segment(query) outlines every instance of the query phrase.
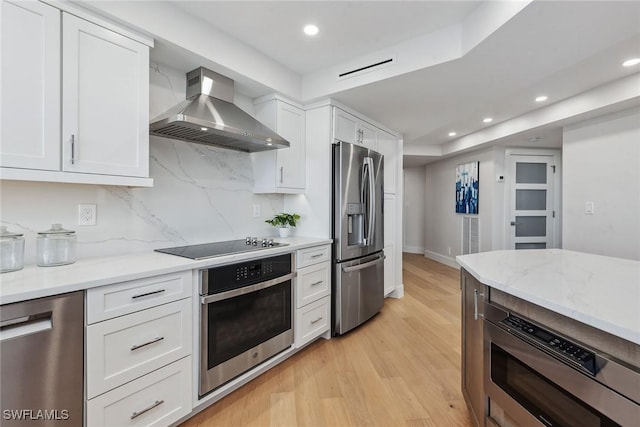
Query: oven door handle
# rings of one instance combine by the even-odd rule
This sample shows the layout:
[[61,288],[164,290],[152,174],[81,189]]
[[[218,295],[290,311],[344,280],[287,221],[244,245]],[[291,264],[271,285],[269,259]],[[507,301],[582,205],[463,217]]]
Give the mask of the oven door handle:
[[207,304],[231,298],[253,292],[271,287],[293,279],[297,275],[296,271],[292,273],[266,281],[252,285],[216,294],[201,296],[201,304]]

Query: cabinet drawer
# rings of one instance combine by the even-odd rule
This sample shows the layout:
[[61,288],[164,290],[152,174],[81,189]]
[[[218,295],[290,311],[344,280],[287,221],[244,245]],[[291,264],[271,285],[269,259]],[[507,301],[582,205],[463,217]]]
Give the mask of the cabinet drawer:
[[296,254],[296,267],[300,268],[330,260],[331,252],[331,246],[329,245],[314,247],[298,250]]
[[192,293],[192,271],[187,271],[151,277],[87,290],[87,323],[90,324],[181,299],[186,297],[190,297]]
[[295,343],[298,348],[304,345],[324,333],[329,329],[330,309],[330,297],[325,297],[296,310],[295,321]]
[[87,402],[87,425],[92,427],[163,426],[170,425],[186,415],[191,411],[192,404],[191,399],[191,357],[187,357],[153,372],[114,390],[92,399]]
[[87,362],[87,396],[91,398],[150,372],[191,353],[192,331],[191,298],[181,300],[96,324],[87,326],[87,348],[86,352]]
[[330,261],[298,269],[295,289],[296,297],[296,307],[299,308],[322,297],[329,295],[331,287],[330,280]]

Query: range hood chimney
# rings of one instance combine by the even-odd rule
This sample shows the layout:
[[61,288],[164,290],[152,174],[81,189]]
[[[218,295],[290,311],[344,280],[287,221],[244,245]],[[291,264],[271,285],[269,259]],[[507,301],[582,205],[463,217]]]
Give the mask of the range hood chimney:
[[155,119],[150,125],[150,135],[214,146],[246,152],[256,152],[289,147],[290,143],[242,110],[233,104],[234,92],[234,81],[201,66],[187,74],[186,100]]

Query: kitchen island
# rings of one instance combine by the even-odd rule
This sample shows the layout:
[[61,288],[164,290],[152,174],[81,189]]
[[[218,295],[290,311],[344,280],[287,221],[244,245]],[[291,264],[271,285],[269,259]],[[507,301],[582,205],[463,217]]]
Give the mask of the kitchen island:
[[[558,249],[542,250],[498,251],[460,256],[456,259],[461,266],[462,310],[462,388],[477,425],[539,425],[541,415],[557,419],[571,413],[569,408],[584,389],[597,389],[601,383],[616,391],[611,399],[622,399],[628,414],[640,416],[639,394],[640,386],[640,262]],[[546,395],[561,408],[555,415],[551,408],[544,408],[544,398],[538,401],[542,409],[520,402],[516,404],[508,385],[502,389],[496,384],[506,378],[505,383],[518,384],[518,378],[508,379],[510,367],[496,368],[498,337],[515,338],[526,344],[521,350],[512,350],[522,360],[512,359],[519,363],[531,354],[553,368],[550,372],[566,370],[567,376],[574,375],[568,386],[541,373],[548,368],[531,368],[531,372],[545,381],[562,390],[557,394],[528,382],[534,400]],[[616,413],[603,403],[589,409],[602,415]],[[609,368],[619,363],[622,374],[619,378],[610,376]],[[527,326],[521,327],[504,316],[524,321]],[[534,414],[528,422],[521,419],[530,413]],[[592,369],[591,373],[580,367],[580,363]],[[533,366],[533,360],[528,364],[522,361],[522,366]],[[512,354],[504,353],[507,360],[511,360]],[[580,388],[575,385],[584,381]],[[503,368],[503,374],[496,373]]]

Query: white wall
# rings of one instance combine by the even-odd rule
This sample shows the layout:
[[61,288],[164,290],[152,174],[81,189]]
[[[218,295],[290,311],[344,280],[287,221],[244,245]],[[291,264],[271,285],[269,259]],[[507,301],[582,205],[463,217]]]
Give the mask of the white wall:
[[425,199],[426,191],[426,170],[423,165],[422,167],[410,168],[404,169],[404,195],[403,199],[404,207],[403,248],[404,252],[424,254],[425,248],[425,220],[426,204]]
[[426,224],[425,233],[425,256],[429,257],[448,264],[455,264],[455,256],[461,254],[462,225],[462,214],[455,214],[455,169],[457,165],[473,161],[479,161],[479,212],[478,216],[480,224],[480,251],[493,250],[494,208],[494,193],[497,185],[495,182],[494,151],[490,148],[446,159],[426,165],[425,220]]
[[[266,218],[283,209],[283,195],[256,195],[252,193],[253,173],[249,154],[155,137],[150,137],[150,174],[154,181],[154,188],[144,188],[10,181],[0,180],[0,222],[11,230],[26,234],[25,263],[35,263],[36,232],[48,229],[52,223],[59,222],[78,233],[78,257],[101,256],[189,244],[242,238],[248,235],[259,236],[276,235],[275,230],[263,222]],[[150,70],[150,117],[154,117],[185,98],[185,75],[160,66],[160,72]],[[79,203],[97,203],[97,226],[77,226],[77,207]],[[251,110],[252,101],[240,97],[235,100],[242,108]],[[252,218],[252,204],[261,204],[262,218]]]
[[[572,250],[617,257],[640,260],[640,109],[637,108],[583,122],[566,128],[563,135],[563,248]],[[595,202],[594,215],[585,215],[585,202]]]

